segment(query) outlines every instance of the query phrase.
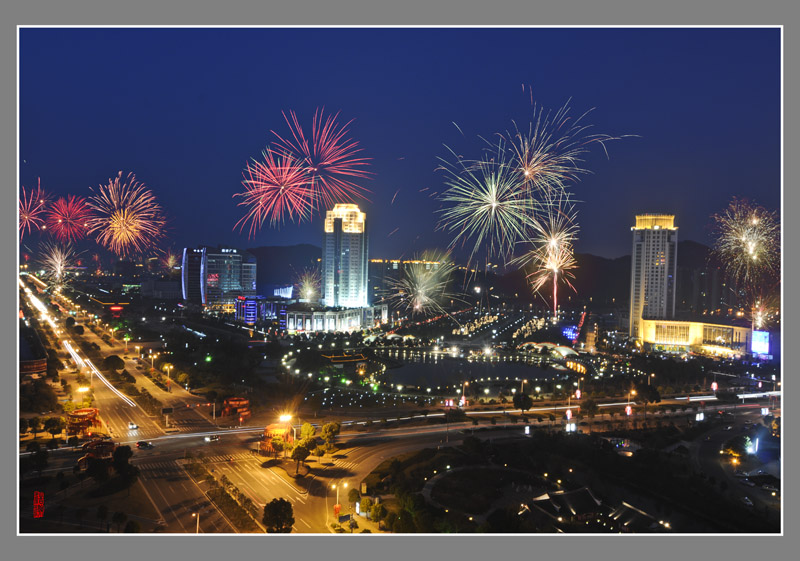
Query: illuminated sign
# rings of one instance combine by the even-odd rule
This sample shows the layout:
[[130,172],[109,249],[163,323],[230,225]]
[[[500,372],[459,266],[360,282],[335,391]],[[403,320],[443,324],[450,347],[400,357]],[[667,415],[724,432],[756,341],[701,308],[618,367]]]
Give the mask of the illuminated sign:
[[577,326],[565,326],[562,330],[562,335],[566,338],[570,340],[574,340],[578,338],[579,332]]
[[123,307],[121,306],[111,306],[109,309],[112,311],[119,311],[123,310]]
[[756,330],[752,331],[751,350],[754,354],[766,355],[769,354],[769,332],[765,331],[759,331]]
[[217,273],[212,273],[207,275],[207,286],[212,287],[218,287],[219,285],[219,274]]

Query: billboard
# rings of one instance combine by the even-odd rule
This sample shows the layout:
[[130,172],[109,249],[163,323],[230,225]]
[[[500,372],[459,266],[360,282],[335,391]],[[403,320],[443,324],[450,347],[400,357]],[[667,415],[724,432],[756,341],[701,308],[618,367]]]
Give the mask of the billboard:
[[769,355],[769,332],[764,331],[752,330],[751,351],[754,354],[765,355]]

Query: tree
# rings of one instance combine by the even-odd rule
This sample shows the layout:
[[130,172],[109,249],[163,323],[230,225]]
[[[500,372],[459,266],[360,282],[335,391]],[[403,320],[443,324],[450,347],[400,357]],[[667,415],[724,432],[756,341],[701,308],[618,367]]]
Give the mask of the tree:
[[134,455],[129,445],[125,445],[123,446],[118,446],[114,451],[112,455],[112,461],[115,471],[121,476],[127,476],[130,467],[129,460]]
[[292,452],[291,459],[296,460],[296,476],[299,470],[299,466],[300,462],[304,462],[311,452],[305,447],[299,444]]
[[329,446],[332,445],[336,437],[340,431],[340,424],[337,422],[331,422],[323,425],[321,432],[321,437]]
[[395,533],[415,533],[415,526],[413,520],[413,516],[406,510],[402,510],[398,515],[392,526],[392,531]]
[[124,361],[120,357],[116,355],[108,355],[103,361],[103,367],[107,370],[111,370],[115,371],[123,369],[125,365]]
[[75,325],[73,329],[74,333],[78,335],[83,335],[85,331],[83,326],[79,325]]
[[360,510],[362,514],[367,515],[369,514],[371,509],[373,505],[372,499],[369,497],[364,497],[361,501],[360,506]]
[[348,495],[348,500],[351,505],[351,508],[360,498],[360,494],[359,490],[354,487],[349,490]]
[[316,433],[316,427],[306,421],[301,427],[300,435],[301,441],[305,441],[314,437]]
[[133,520],[129,520],[126,524],[123,531],[125,533],[140,533],[141,530],[141,526],[138,521]]
[[113,513],[111,520],[117,527],[117,532],[119,532],[121,525],[127,521],[128,517],[126,514],[120,511],[117,511]]
[[[586,398],[581,404],[580,407],[580,411],[584,414],[590,419],[593,419],[597,413],[599,409],[599,407],[596,401],[590,398]],[[591,431],[591,422],[590,424],[590,433]]]
[[29,421],[25,418],[20,418],[20,427],[19,431],[21,435],[27,433],[29,425],[28,422]]
[[38,430],[40,429],[41,423],[41,419],[37,416],[28,419],[28,424],[30,428],[33,433],[34,439],[36,438]]
[[76,321],[73,317],[69,316],[65,321],[65,326],[69,329],[71,328],[75,325]]
[[[390,511],[383,515],[385,527],[391,531],[394,527],[394,523],[395,523],[397,519],[397,515],[394,511]],[[383,506],[382,504],[378,506]],[[384,509],[385,511],[385,506]]]
[[68,445],[73,447],[77,447],[79,440],[77,436],[73,435],[68,438],[67,443]]
[[647,407],[647,403],[659,403],[661,400],[660,394],[655,387],[645,384],[639,384],[636,389],[638,399],[644,403],[644,417],[646,421]]
[[321,458],[325,455],[325,448],[321,446],[316,446],[316,447],[313,452],[313,454],[320,460],[317,460],[321,462]]
[[106,459],[90,458],[87,459],[87,467],[85,472],[88,477],[92,477],[96,482],[103,482],[109,479],[109,471],[108,473],[109,464]]
[[382,503],[378,503],[373,505],[370,510],[370,518],[377,523],[380,530],[380,525],[381,521],[387,516],[387,511],[385,507]]
[[66,423],[64,419],[60,417],[51,417],[46,419],[44,423],[44,429],[52,435],[52,439],[55,439],[56,435],[61,434],[66,426]]
[[521,409],[524,412],[532,408],[533,402],[529,395],[523,394],[514,394],[512,401],[515,408]]
[[291,533],[294,522],[293,509],[291,504],[288,500],[281,498],[276,498],[265,505],[262,521],[265,526],[268,533]]
[[104,504],[100,504],[102,505],[98,505],[96,513],[96,518],[99,522],[104,523],[107,521],[109,512],[108,511],[108,506]]
[[40,476],[45,467],[47,467],[48,463],[48,459],[49,453],[45,450],[37,450],[33,455],[33,467],[38,471]]
[[284,441],[279,437],[274,437],[271,442],[272,450],[273,448],[276,457],[280,452],[284,450],[285,446],[284,445]]

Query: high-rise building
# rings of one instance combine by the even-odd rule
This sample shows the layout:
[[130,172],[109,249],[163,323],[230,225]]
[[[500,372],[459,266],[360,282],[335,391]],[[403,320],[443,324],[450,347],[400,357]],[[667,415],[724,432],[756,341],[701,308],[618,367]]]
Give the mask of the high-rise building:
[[365,214],[354,204],[336,204],[333,209],[327,212],[324,227],[324,238],[322,258],[322,288],[323,302],[326,306],[351,308],[368,307],[368,239]]
[[182,272],[182,292],[184,300],[190,303],[201,304],[208,310],[226,313],[234,313],[237,296],[254,296],[256,292],[256,258],[249,253],[234,248],[202,246],[196,249],[192,248],[184,248]]
[[658,214],[643,214],[636,216],[636,225],[630,229],[633,231],[633,248],[632,253],[629,334],[632,338],[642,339],[642,319],[672,319],[675,314],[675,295],[677,263],[677,229],[674,225],[674,215]]

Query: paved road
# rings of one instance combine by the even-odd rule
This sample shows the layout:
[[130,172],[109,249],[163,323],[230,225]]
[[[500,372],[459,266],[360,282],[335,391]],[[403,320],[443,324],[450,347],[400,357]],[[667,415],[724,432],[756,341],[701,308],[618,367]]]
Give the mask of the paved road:
[[779,516],[780,510],[780,496],[772,497],[771,492],[763,489],[759,486],[751,487],[741,483],[745,478],[734,477],[735,468],[727,457],[718,453],[726,441],[738,435],[748,434],[754,439],[757,427],[761,426],[762,434],[767,431],[762,425],[756,425],[748,431],[741,430],[746,423],[757,423],[761,418],[758,408],[746,408],[735,415],[735,419],[730,422],[731,430],[725,430],[721,427],[709,431],[703,438],[698,440],[692,452],[695,464],[702,472],[718,481],[726,481],[730,495],[734,500],[740,500],[746,496],[753,502],[753,509],[763,514],[765,507],[769,508],[773,516]]

